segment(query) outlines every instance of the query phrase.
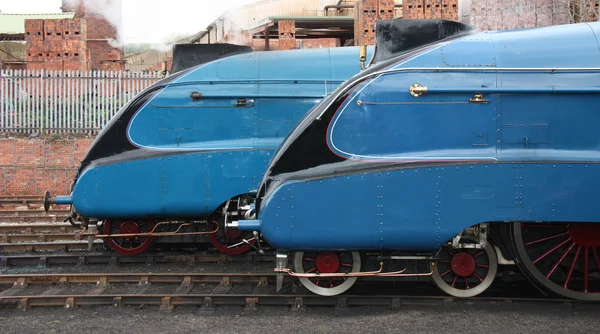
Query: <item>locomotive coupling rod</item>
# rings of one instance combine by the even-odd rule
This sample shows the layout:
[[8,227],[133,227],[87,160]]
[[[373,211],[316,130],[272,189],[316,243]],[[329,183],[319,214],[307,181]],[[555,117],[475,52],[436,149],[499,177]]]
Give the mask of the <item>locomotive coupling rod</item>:
[[104,234],[94,236],[97,238],[111,238],[120,237],[124,238],[139,237],[144,237],[148,236],[157,237],[176,236],[193,235],[205,235],[212,234],[216,233],[219,229],[218,228],[213,231],[203,232],[186,232],[182,233],[166,232],[144,233],[130,234],[110,234],[108,235]]
[[73,204],[73,197],[71,196],[58,196],[52,197],[49,191],[45,191],[43,199],[44,208],[46,212],[49,211],[51,205],[57,204],[62,205],[69,205]]

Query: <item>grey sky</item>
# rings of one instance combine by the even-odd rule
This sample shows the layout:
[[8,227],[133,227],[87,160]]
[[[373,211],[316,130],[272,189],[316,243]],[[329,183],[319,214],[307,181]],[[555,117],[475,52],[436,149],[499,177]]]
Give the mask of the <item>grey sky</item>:
[[[160,42],[163,38],[182,33],[193,33],[205,28],[209,24],[219,15],[228,9],[250,3],[257,2],[257,0],[219,0],[215,1],[199,0],[123,0],[123,25],[125,42]],[[5,13],[45,13],[60,12],[61,0],[0,0],[0,12]]]

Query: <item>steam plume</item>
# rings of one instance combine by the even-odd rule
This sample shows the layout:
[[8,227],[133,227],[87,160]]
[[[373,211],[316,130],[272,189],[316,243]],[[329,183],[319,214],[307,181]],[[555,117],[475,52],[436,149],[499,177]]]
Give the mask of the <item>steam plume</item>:
[[122,7],[122,0],[63,0],[63,3],[71,8],[76,9],[79,5],[83,5],[89,13],[100,15],[106,19],[115,29],[117,32],[117,39],[113,41],[109,41],[109,44],[114,47],[121,47],[124,42]]

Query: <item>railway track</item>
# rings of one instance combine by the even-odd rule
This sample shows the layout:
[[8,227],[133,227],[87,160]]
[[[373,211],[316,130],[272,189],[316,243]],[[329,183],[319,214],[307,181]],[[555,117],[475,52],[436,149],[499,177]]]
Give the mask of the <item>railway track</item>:
[[37,195],[25,195],[21,196],[0,196],[0,206],[9,205],[26,205],[43,204],[43,196]]
[[14,234],[18,233],[20,234],[43,233],[64,233],[68,232],[70,233],[81,232],[81,229],[75,227],[68,223],[57,223],[45,222],[43,223],[9,224],[0,224],[0,235],[9,234]]
[[[49,222],[39,223],[0,223],[0,253],[23,252],[38,252],[57,251],[66,252],[82,250],[88,250],[89,242],[88,237],[85,231],[78,229],[67,223],[53,223]],[[36,217],[35,215],[17,214],[4,215],[5,212],[0,211],[0,222],[2,218],[11,217]],[[92,250],[102,250],[103,240],[92,240]]]
[[242,306],[249,310],[254,310],[261,306],[271,306],[288,307],[294,310],[302,310],[311,306],[332,307],[343,309],[356,306],[383,306],[397,309],[403,306],[414,305],[439,306],[459,303],[476,304],[537,304],[600,309],[600,304],[596,303],[544,297],[540,296],[522,297],[519,290],[510,295],[496,291],[483,296],[469,299],[455,299],[442,294],[430,286],[417,283],[398,286],[392,288],[377,282],[380,294],[373,294],[372,282],[366,282],[362,285],[357,285],[352,294],[330,297],[320,296],[308,293],[301,287],[296,286],[291,278],[286,277],[282,293],[275,293],[275,274],[267,273],[87,273],[83,274],[34,274],[0,275],[0,286],[4,287],[0,294],[0,305],[16,305],[21,308],[36,307],[60,307],[71,308],[79,306],[102,305],[118,307],[128,305],[154,305],[166,310],[173,310],[175,306],[188,305],[200,306],[204,310],[212,311],[218,306],[231,305]]
[[130,256],[117,254],[113,252],[72,252],[68,253],[33,253],[0,255],[0,268],[24,267],[33,266],[43,267],[56,266],[109,265],[114,265],[143,264],[147,265],[160,264],[178,264],[193,265],[207,263],[223,264],[234,263],[274,263],[274,258],[269,255],[263,255],[254,253],[250,253],[242,255],[230,256],[223,254],[187,253],[176,253],[172,252],[166,253],[151,252],[141,255]]
[[4,223],[35,222],[62,222],[68,217],[69,211],[67,210],[51,210],[47,212],[42,210],[27,209],[29,210],[0,210],[0,223]]

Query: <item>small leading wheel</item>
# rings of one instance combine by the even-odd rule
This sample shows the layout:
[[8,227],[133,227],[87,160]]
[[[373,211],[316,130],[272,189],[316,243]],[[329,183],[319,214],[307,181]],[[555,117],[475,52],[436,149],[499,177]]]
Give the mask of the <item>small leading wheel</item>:
[[[315,252],[308,253],[302,252],[296,252],[294,260],[295,270],[298,273],[342,273],[359,272],[361,268],[361,260],[359,252],[325,252],[321,253]],[[300,282],[310,291],[316,294],[326,296],[331,296],[340,294],[348,290],[355,282],[358,277],[316,277],[314,278],[299,278]]]
[[600,295],[600,223],[514,223],[512,231],[512,241],[517,252],[519,265],[545,288],[563,297],[580,300],[599,301]]
[[[110,248],[120,254],[127,255],[136,255],[145,252],[151,245],[153,241],[153,236],[130,236],[128,237],[119,237],[107,238],[106,241]],[[141,220],[137,221],[133,220],[106,220],[104,223],[104,234],[108,235],[115,234],[128,234],[149,233],[154,229],[155,223],[151,220]]]
[[[213,246],[223,253],[229,255],[239,255],[247,252],[252,248],[251,244],[255,244],[256,240],[252,232],[243,232],[239,230],[230,228],[225,231],[224,221],[213,216],[209,218],[210,223],[209,228],[213,230],[219,227],[218,232],[209,234],[209,237]],[[249,243],[243,242],[244,238]]]
[[[492,245],[489,244],[482,249],[467,248],[459,249],[454,249],[450,246],[446,245],[440,250],[439,255],[440,259],[436,263],[432,277],[434,284],[444,292],[452,296],[460,298],[469,298],[480,294],[486,290],[491,285],[495,278],[498,268],[497,255]],[[465,236],[461,242],[467,241]]]

